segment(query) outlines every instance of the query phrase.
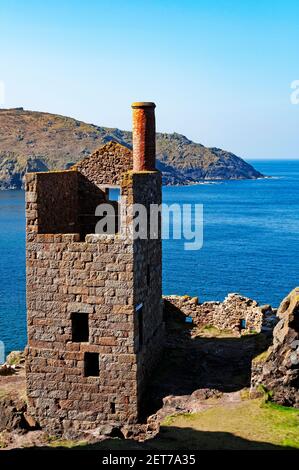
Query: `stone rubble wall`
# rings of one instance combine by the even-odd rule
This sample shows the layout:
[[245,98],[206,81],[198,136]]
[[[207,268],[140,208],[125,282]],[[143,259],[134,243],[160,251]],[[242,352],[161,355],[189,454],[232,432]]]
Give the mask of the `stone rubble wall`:
[[[197,297],[181,296],[171,295],[173,296],[163,296],[166,308],[169,303],[180,311],[186,316],[192,317],[194,323],[200,327],[207,325],[213,326],[221,330],[231,330],[243,334],[247,334],[251,332],[260,332],[262,328],[264,315],[262,306],[261,308],[256,301],[236,294],[230,294],[221,302],[207,302],[200,304]],[[241,320],[245,320],[247,327],[241,330],[240,325]]]

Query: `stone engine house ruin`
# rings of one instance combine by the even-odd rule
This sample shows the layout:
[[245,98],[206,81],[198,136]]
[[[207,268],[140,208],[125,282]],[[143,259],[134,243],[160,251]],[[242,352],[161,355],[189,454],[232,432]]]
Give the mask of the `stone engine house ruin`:
[[[134,224],[132,205],[137,204],[161,204],[161,174],[155,167],[155,120],[153,103],[133,103],[133,151],[115,142],[110,142],[69,170],[26,174],[27,297],[28,341],[26,360],[27,392],[30,412],[44,429],[52,433],[59,433],[92,429],[104,423],[127,424],[138,422],[142,402],[148,378],[159,357],[163,341],[163,318],[161,298],[161,243],[160,228],[156,239],[134,239],[128,235]],[[103,202],[118,209],[114,233],[95,234],[95,226],[98,220],[95,210]],[[121,203],[111,197],[115,189],[120,191]],[[123,227],[129,229],[124,236]]]

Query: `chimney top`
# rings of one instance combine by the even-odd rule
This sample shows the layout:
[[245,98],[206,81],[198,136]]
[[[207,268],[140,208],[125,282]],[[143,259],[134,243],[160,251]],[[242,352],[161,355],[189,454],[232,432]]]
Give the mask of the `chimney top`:
[[131,106],[133,109],[136,108],[147,108],[147,107],[151,108],[155,108],[156,106],[154,102],[133,102]]

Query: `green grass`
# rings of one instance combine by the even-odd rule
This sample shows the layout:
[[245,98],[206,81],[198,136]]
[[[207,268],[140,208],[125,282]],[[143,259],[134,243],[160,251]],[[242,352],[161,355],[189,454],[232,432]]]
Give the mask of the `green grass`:
[[253,361],[255,363],[260,363],[265,362],[267,358],[268,358],[270,353],[269,350],[267,350],[263,352],[254,358]]
[[199,336],[208,337],[229,337],[234,336],[232,331],[227,329],[225,329],[221,330],[214,326],[209,324],[204,326],[199,329]]
[[255,330],[253,329],[251,330],[246,330],[241,333],[243,337],[244,336],[251,336],[260,334]]
[[240,390],[240,394],[241,400],[245,401],[250,399],[250,388],[242,388],[244,389]]
[[75,441],[64,439],[60,439],[50,436],[48,438],[48,443],[49,447],[56,448],[61,447],[70,449],[76,447],[83,447],[87,445],[87,442],[85,441]]
[[265,403],[261,400],[248,400],[236,405],[215,407],[195,414],[185,414],[168,417],[164,422],[164,438],[182,442],[182,436],[189,441],[189,448],[208,449],[220,449],[271,448],[271,446],[290,447],[299,449],[299,410],[280,406],[269,403]]
[[4,431],[0,432],[0,449],[5,449],[8,445],[9,440],[7,435],[7,431]]
[[8,394],[6,390],[0,389],[0,400],[6,398],[7,394]]
[[263,384],[259,384],[261,385],[258,385],[257,390],[260,394],[262,396],[264,404],[265,403],[270,403],[273,397],[273,393],[272,391],[267,389]]
[[7,361],[7,363],[12,366],[13,365],[19,365],[21,361],[23,358],[23,353],[19,351],[14,351],[8,356]]

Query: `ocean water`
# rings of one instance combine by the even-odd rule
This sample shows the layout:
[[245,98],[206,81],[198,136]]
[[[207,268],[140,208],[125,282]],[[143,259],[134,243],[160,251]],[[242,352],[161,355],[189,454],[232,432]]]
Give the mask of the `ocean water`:
[[[204,216],[204,236],[202,249],[195,251],[185,251],[183,240],[163,240],[163,294],[187,294],[199,297],[200,301],[213,300],[222,300],[230,292],[237,292],[255,299],[262,303],[269,303],[276,307],[285,295],[299,283],[299,260],[298,251],[299,229],[299,161],[287,161],[258,161],[252,162],[259,171],[274,178],[257,180],[216,182],[215,184],[203,184],[186,187],[164,187],[163,192],[164,203],[195,204],[203,204]],[[26,343],[25,276],[25,246],[24,193],[20,191],[0,192],[0,340],[5,341],[6,351],[23,348]]]
[[26,318],[25,295],[25,235],[24,192],[20,191],[0,191],[0,340],[4,342],[6,353],[14,349],[22,349],[26,343]]

